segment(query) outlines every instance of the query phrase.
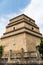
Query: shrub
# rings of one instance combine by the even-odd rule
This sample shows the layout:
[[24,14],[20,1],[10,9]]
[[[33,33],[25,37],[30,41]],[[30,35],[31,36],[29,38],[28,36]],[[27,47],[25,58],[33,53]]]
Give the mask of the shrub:
[[39,51],[41,55],[42,54],[43,57],[43,42],[42,40],[39,47]]
[[3,46],[0,46],[0,59],[2,57],[3,53]]

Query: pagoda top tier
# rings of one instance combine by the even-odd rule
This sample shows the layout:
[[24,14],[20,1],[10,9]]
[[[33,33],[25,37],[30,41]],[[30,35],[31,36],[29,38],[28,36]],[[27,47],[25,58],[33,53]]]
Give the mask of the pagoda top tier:
[[11,19],[10,18],[10,23],[14,22],[15,21],[21,20],[22,19],[31,20],[32,23],[36,23],[34,22],[36,21],[26,15],[25,14],[21,14],[21,15],[15,17]]
[[7,28],[13,25],[14,24],[16,24],[20,22],[26,22],[34,26],[39,29],[39,27],[35,24],[35,20],[34,20],[26,15],[25,14],[21,14],[21,15],[15,17],[9,20],[11,22],[6,26]]

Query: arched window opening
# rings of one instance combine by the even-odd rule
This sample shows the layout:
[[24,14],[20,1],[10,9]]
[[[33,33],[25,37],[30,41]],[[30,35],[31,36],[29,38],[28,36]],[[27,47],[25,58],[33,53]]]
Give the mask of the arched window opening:
[[21,48],[21,58],[25,57],[24,56],[24,50],[25,49]]
[[24,52],[24,50],[25,49],[21,48],[21,52]]
[[36,49],[37,55],[37,57],[40,61],[41,57],[41,56],[39,52],[39,46],[37,46]]
[[10,50],[10,59],[12,56],[12,50]]

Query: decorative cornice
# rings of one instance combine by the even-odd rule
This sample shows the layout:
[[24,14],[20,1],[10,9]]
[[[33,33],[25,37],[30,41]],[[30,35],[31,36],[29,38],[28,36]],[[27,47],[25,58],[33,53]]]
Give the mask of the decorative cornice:
[[[26,33],[37,37],[42,38],[42,34],[40,34],[38,35],[30,33],[31,32],[32,32],[36,33],[34,31],[30,30],[30,32],[27,31],[25,31],[30,29],[24,27],[16,30],[15,31],[23,29],[27,29],[24,31],[20,32],[7,36],[0,38],[2,39],[6,38],[17,35],[24,33]],[[14,32],[13,30],[12,32]],[[40,35],[40,36],[39,37],[39,35]]]
[[11,26],[16,25],[16,24],[24,21],[24,18],[20,19],[11,23],[8,24],[8,26],[6,26],[7,28]]
[[28,20],[23,18],[23,20],[21,19],[15,22],[12,22],[14,23],[10,25],[9,23],[8,26],[5,27],[8,28],[15,25],[22,23],[23,23],[23,22],[28,24],[29,25],[34,26],[34,27],[39,29],[39,28],[36,24],[32,24],[34,23],[28,21]]
[[11,21],[18,18],[22,16],[24,16],[29,19],[30,19],[34,22],[36,21],[24,14],[21,14],[21,15],[15,17],[9,20]]
[[24,28],[31,31],[32,32],[36,33],[40,35],[43,35],[41,33],[37,32],[26,27],[21,27],[23,28],[16,29],[9,32],[4,33],[4,35],[7,34],[20,30]]
[[19,33],[8,36],[0,38],[3,39],[10,37],[17,35],[24,33],[26,33],[34,36],[39,38],[43,38],[42,37],[29,33],[26,31],[22,31],[24,32],[19,32]]

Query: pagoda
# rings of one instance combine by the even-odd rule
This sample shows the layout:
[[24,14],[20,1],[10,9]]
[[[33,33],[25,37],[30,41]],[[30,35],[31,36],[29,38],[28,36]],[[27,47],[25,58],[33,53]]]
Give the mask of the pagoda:
[[[10,63],[12,59],[13,64],[14,63],[15,63],[14,59],[18,59],[17,62],[20,63],[21,62],[20,59],[21,58],[24,58],[24,60],[27,59],[38,59],[41,57],[38,55],[39,53],[37,49],[37,48],[40,44],[42,37],[42,35],[39,30],[39,27],[36,25],[35,20],[34,20],[26,15],[24,14],[22,14],[18,16],[9,20],[10,21],[8,25],[6,27],[6,31],[7,32],[3,33],[3,35],[0,40],[2,40],[0,42],[0,46],[1,44],[4,48],[4,50],[2,58],[4,58],[8,59],[7,63],[8,61]],[[24,62],[23,60],[22,63]],[[21,60],[22,60],[23,59],[21,59]]]

